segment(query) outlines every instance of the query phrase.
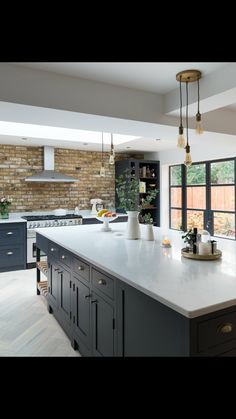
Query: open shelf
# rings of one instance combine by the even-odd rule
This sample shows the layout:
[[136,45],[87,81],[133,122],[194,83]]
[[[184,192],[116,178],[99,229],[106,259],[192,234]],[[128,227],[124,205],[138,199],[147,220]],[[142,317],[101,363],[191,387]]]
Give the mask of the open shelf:
[[47,278],[48,270],[48,266],[46,261],[38,261],[40,262],[36,262],[36,266]]
[[47,297],[48,291],[48,281],[41,281],[37,283],[37,287],[40,292],[40,294],[45,295],[43,296]]
[[[38,281],[37,282],[37,288],[41,295],[42,295],[45,297],[47,297],[48,291],[48,281],[46,280],[40,281],[42,280]],[[41,272],[47,277],[48,273],[48,265],[46,261],[40,261],[36,262],[36,268]]]

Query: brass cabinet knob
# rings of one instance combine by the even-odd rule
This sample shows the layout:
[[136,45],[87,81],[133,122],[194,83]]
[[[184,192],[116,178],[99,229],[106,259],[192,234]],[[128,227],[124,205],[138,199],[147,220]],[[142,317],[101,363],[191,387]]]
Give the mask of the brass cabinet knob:
[[231,333],[233,329],[233,327],[234,327],[232,323],[227,323],[225,324],[219,328],[220,333],[226,334],[227,333]]
[[49,249],[51,250],[52,253],[54,250],[54,248]]
[[8,233],[7,231],[7,235],[13,235],[13,232],[9,231]]
[[61,259],[65,259],[65,255],[63,255],[62,254]]
[[99,285],[106,285],[106,281],[104,279],[100,279],[98,282]]
[[84,270],[84,266],[80,266],[82,265],[78,266],[78,270],[83,271]]

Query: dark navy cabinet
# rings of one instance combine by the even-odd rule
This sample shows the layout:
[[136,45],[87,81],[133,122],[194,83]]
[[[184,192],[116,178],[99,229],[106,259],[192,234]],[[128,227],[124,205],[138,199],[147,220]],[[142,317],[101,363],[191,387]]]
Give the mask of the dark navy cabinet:
[[114,319],[114,309],[113,305],[109,304],[106,300],[95,293],[93,293],[91,302],[92,310],[92,329],[93,333],[92,346],[94,356],[105,356],[110,357],[115,355],[114,350]]
[[26,269],[26,223],[17,223],[12,222],[0,224],[0,272],[17,270],[22,269]]
[[72,303],[73,325],[73,331],[74,339],[78,346],[80,341],[87,348],[88,354],[91,349],[91,314],[90,316],[91,308],[91,293],[88,284],[83,283],[81,278],[77,276],[73,276],[73,284]]
[[[231,307],[191,319],[186,317],[106,272],[55,244],[50,242],[48,248],[48,308],[54,315],[70,339],[72,346],[85,356],[109,357],[116,356],[125,357],[146,356],[150,357],[159,356],[200,357],[209,356],[229,357],[236,356],[236,306]],[[37,240],[41,236],[37,233]]]

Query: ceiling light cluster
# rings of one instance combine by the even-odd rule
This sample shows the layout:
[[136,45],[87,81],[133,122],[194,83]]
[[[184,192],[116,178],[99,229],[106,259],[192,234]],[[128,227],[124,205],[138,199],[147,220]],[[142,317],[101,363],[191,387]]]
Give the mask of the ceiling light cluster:
[[[188,107],[189,103],[188,96],[188,84],[192,82],[197,82],[197,95],[198,107],[196,117],[196,134],[202,134],[203,130],[201,120],[201,114],[199,108],[200,104],[199,81],[201,77],[201,72],[198,70],[185,70],[180,72],[176,75],[176,79],[180,84],[180,117],[179,132],[177,146],[180,148],[185,148],[186,152],[184,163],[186,166],[190,166],[192,164],[192,160],[190,152],[189,140],[188,135]],[[187,141],[185,141],[184,132],[182,112],[182,83],[186,83],[186,137]]]

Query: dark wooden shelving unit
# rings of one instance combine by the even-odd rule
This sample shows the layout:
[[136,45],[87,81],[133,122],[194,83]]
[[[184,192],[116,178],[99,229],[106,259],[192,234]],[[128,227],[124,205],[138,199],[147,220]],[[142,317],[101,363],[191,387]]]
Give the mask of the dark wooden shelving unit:
[[[150,187],[149,184],[155,184],[155,187],[151,188],[152,189],[158,189],[158,193],[153,201],[152,200],[153,207],[147,207],[143,209],[140,214],[140,222],[142,222],[142,215],[148,212],[152,213],[153,223],[156,226],[160,226],[160,165],[159,161],[153,160],[135,159],[131,158],[126,160],[116,161],[115,166],[115,176],[116,178],[124,172],[124,170],[128,169],[132,170],[132,172],[139,181],[146,183],[147,192],[140,192],[137,205],[141,203],[141,197],[145,198]],[[150,172],[155,174],[155,176],[142,176],[144,168],[146,166],[146,171],[149,170]],[[116,208],[117,212],[124,212],[124,209],[119,208],[118,203],[117,194],[116,196]]]

